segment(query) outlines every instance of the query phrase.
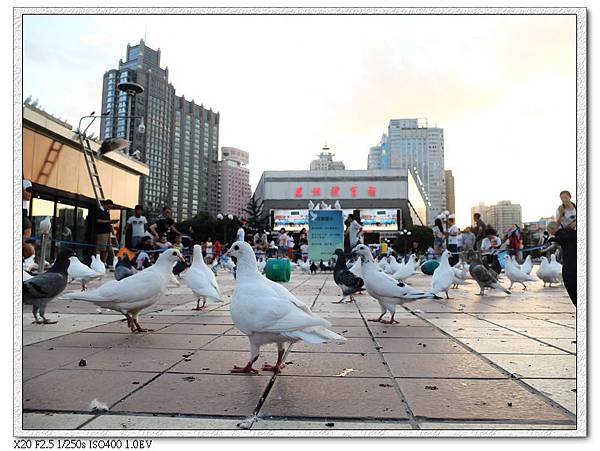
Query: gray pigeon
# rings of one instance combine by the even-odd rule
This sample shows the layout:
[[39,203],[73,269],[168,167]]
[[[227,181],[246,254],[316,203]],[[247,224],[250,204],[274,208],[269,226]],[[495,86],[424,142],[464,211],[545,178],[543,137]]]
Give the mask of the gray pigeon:
[[[23,282],[22,287],[22,299],[24,304],[33,306],[34,324],[53,324],[57,322],[48,320],[45,316],[45,311],[47,304],[63,292],[67,285],[68,278],[67,271],[70,261],[68,259],[76,254],[71,248],[66,248],[59,251],[57,258],[52,267],[46,272],[37,275]],[[43,320],[38,319],[38,311],[40,316]]]
[[342,249],[336,249],[335,252],[337,259],[333,274],[335,282],[342,291],[343,296],[341,300],[334,303],[342,303],[347,296],[350,296],[350,302],[355,301],[353,294],[362,290],[364,290],[364,282],[362,278],[356,276],[347,268],[345,255]]
[[126,252],[115,266],[114,276],[117,281],[121,280],[134,274],[135,272],[129,259],[129,258]]
[[469,273],[478,284],[480,287],[480,293],[477,294],[483,297],[485,288],[493,288],[501,290],[508,294],[512,294],[509,290],[502,286],[498,281],[498,274],[492,270],[486,267],[482,261],[479,253],[471,250],[466,253],[466,258],[469,264]]

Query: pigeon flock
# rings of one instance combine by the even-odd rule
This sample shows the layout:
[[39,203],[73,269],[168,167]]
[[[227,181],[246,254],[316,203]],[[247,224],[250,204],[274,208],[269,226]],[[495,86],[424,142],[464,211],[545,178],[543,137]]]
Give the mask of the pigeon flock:
[[[106,269],[99,256],[93,256],[91,265],[86,267],[69,247],[60,250],[54,263],[46,272],[33,276],[28,272],[33,266],[31,261],[23,270],[23,304],[31,305],[35,324],[54,324],[44,315],[48,303],[62,294],[63,299],[88,302],[123,314],[132,333],[148,332],[139,323],[139,315],[154,305],[172,282],[179,284],[178,278],[185,271],[185,283],[197,300],[195,310],[204,310],[207,301],[219,303],[222,297],[215,275],[219,267],[234,273],[235,286],[230,305],[230,313],[235,326],[249,339],[250,357],[246,364],[232,368],[232,373],[259,373],[253,366],[259,356],[261,346],[274,343],[278,349],[277,361],[263,366],[261,370],[279,372],[285,367],[283,361],[287,346],[300,341],[317,344],[333,341],[345,341],[344,337],[330,330],[328,321],[316,315],[284,286],[270,280],[263,274],[266,264],[264,259],[257,259],[251,246],[242,240],[231,244],[227,257],[209,266],[205,263],[200,245],[194,245],[191,265],[187,264],[179,250],[170,248],[160,254],[155,264],[141,271],[136,271],[127,255],[123,255],[115,267],[114,278],[93,289],[87,289],[86,283],[104,277]],[[533,264],[530,255],[521,266],[512,257],[504,256],[504,275],[511,283],[507,289],[499,281],[499,275],[483,263],[480,252],[468,251],[454,267],[450,265],[450,252],[444,251],[431,278],[431,288],[426,291],[414,288],[405,282],[420,269],[420,262],[414,254],[399,261],[393,256],[386,256],[376,261],[370,248],[359,243],[352,251],[352,260],[348,261],[343,250],[335,249],[335,262],[300,260],[291,267],[303,273],[332,272],[334,282],[340,288],[342,299],[333,303],[355,302],[354,296],[365,291],[378,302],[382,313],[377,317],[369,320],[386,324],[399,323],[394,318],[397,306],[420,299],[450,299],[449,291],[472,279],[480,286],[480,296],[485,295],[485,289],[497,289],[511,295],[511,288],[516,283],[527,289],[526,282],[541,280],[546,284],[561,283],[561,267],[553,254],[550,260],[543,256],[536,277],[531,275]],[[81,291],[63,293],[69,281],[81,283]],[[389,313],[389,319],[383,319]]]

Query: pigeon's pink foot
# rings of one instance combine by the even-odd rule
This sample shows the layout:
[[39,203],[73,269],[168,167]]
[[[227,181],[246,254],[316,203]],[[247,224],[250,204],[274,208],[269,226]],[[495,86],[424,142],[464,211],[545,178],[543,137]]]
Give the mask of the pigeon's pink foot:
[[259,372],[258,370],[254,369],[251,365],[251,363],[250,363],[244,367],[242,367],[235,365],[233,369],[230,370],[230,373],[251,373],[258,374]]
[[142,328],[136,319],[132,318],[132,321],[135,327],[137,332],[140,333],[150,332],[154,330],[152,329],[148,329]]
[[382,321],[381,318],[377,318],[375,319],[368,319],[368,321],[373,322],[378,322],[382,323],[382,322],[384,323],[385,321]]
[[276,363],[278,364],[273,365],[266,363],[265,363],[262,368],[263,371],[265,371],[280,372],[285,366],[285,364],[281,363]]

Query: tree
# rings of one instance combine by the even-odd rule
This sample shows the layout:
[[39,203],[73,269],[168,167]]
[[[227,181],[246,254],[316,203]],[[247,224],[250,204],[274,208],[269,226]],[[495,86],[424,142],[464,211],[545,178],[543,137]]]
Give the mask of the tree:
[[244,211],[248,216],[248,221],[247,226],[249,234],[253,234],[257,232],[261,229],[265,229],[268,228],[268,219],[266,215],[263,210],[263,202],[256,199],[255,194],[253,194],[246,207]]

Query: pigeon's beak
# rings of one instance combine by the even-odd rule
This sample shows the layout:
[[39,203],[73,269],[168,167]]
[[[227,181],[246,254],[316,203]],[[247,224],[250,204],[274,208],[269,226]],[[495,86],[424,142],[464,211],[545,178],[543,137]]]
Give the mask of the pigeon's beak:
[[356,251],[354,249],[351,253],[352,258],[353,257],[356,257],[358,255]]

